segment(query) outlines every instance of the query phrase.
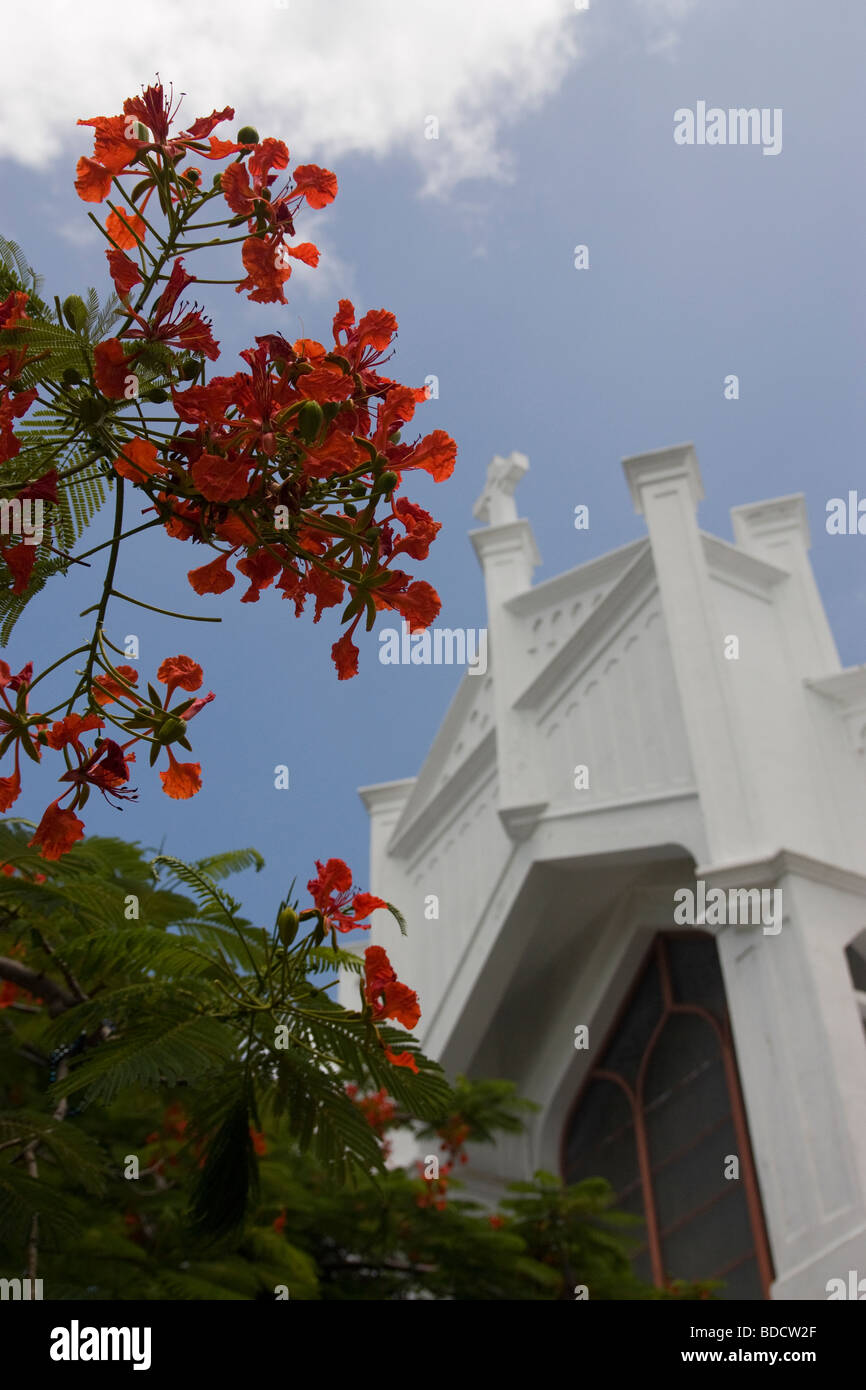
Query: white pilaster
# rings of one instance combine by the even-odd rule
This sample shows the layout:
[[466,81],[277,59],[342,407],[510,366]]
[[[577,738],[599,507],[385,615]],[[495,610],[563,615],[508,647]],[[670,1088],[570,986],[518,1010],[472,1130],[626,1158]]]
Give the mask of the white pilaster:
[[520,619],[505,608],[507,601],[531,587],[533,570],[540,562],[530,524],[518,518],[513,490],[528,469],[528,461],[523,454],[513,453],[506,459],[495,457],[489,465],[486,485],[473,510],[476,518],[490,523],[486,529],[469,532],[483,570],[487,602],[489,668],[492,674],[499,778],[499,815],[511,836],[520,839],[531,830],[546,801],[537,779],[538,758],[534,754],[536,731],[531,715],[513,708],[525,682],[525,655],[522,648]]
[[660,595],[708,839],[714,859],[753,857],[756,847],[747,778],[742,763],[742,747],[725,678],[722,634],[713,599],[713,594],[696,517],[697,504],[704,495],[694,446],[687,444],[624,459],[623,464],[637,511],[646,518]]
[[866,1039],[843,949],[866,919],[866,878],[784,850],[768,860],[696,869],[696,876],[717,888],[764,888],[781,892],[782,930],[766,932],[763,925],[718,927],[718,942],[751,1137],[776,1276],[771,1295],[777,1299],[824,1300],[829,1278],[846,1278],[851,1267],[866,1275]]

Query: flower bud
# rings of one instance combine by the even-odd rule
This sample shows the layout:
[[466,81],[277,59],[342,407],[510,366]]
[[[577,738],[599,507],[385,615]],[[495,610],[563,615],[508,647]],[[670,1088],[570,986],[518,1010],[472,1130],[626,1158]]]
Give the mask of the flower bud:
[[377,481],[376,490],[386,494],[390,493],[399,482],[397,474],[392,471],[385,471]]
[[154,735],[158,743],[165,745],[173,742],[177,739],[183,737],[186,732],[187,726],[186,721],[175,716],[169,716],[163,720],[161,724],[156,730]]
[[251,144],[255,145],[259,143],[259,135],[255,128],[248,126],[243,126],[237,133],[236,143],[243,144]]
[[298,412],[298,431],[303,441],[308,444],[312,443],[318,435],[324,418],[321,405],[317,401],[307,400]]
[[281,942],[286,949],[293,943],[299,927],[299,919],[295,911],[287,905],[278,913],[277,926]]
[[74,367],[67,367],[62,374],[62,380],[65,385],[70,386],[80,384],[82,380],[81,374]]
[[63,314],[70,328],[80,332],[85,328],[87,320],[87,308],[79,295],[69,295],[63,304]]
[[166,402],[169,398],[167,393],[163,388],[154,387],[143,393],[144,399],[151,403],[160,404]]

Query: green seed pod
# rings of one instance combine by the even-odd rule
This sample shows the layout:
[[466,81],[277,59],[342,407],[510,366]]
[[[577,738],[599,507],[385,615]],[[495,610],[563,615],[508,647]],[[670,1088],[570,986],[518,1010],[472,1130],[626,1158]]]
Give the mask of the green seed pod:
[[259,134],[252,126],[244,126],[237,132],[236,143],[243,144],[252,144],[254,145],[259,143]]
[[158,743],[165,745],[175,741],[186,733],[187,725],[185,720],[172,716],[165,719],[155,732],[155,737]]
[[63,313],[70,328],[75,331],[80,332],[85,328],[87,320],[87,308],[79,295],[69,295],[62,305]]
[[321,428],[323,421],[323,413],[321,405],[317,401],[307,400],[298,412],[298,431],[304,443],[311,444],[316,438]]
[[277,924],[280,939],[284,947],[289,948],[296,937],[299,926],[299,919],[295,911],[287,905],[278,913]]

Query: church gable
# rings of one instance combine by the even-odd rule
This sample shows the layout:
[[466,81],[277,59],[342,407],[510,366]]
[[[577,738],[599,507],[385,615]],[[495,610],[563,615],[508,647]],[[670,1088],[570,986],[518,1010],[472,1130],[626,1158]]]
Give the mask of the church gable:
[[693,787],[694,780],[668,639],[656,591],[647,594],[625,621],[601,631],[594,642],[582,650],[575,644],[571,668],[562,672],[552,689],[539,684],[523,701],[535,704],[542,775],[551,806],[564,805],[573,810],[604,802],[625,800]]
[[639,540],[545,582],[512,599],[506,606],[508,612],[521,621],[522,630],[521,641],[527,682],[536,678],[591,616],[638,558],[649,551],[648,541]]
[[[649,555],[648,541],[638,540],[514,597],[507,605],[508,613],[519,622],[521,655],[519,671],[520,684],[528,686],[548,672],[566,647],[570,648],[580,632],[595,633],[599,613],[624,576]],[[448,784],[460,785],[490,761],[495,751],[493,684],[496,679],[495,653],[490,649],[490,668],[484,676],[464,675],[394,833],[394,843],[419,822]]]
[[492,677],[489,673],[476,676],[465,674],[416,781],[393,835],[395,841],[404,835],[418,820],[462,768],[471,775],[472,765],[492,760],[494,743]]

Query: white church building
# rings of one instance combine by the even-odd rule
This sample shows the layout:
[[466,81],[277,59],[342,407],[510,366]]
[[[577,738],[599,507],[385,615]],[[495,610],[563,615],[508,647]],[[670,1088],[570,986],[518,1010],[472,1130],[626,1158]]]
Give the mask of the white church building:
[[404,940],[386,913],[375,914],[373,936],[421,998],[420,1042],[452,1074],[510,1078],[539,1107],[525,1135],[472,1150],[473,1190],[492,1197],[507,1182],[545,1168],[573,1182],[592,1175],[610,1179],[621,1206],[644,1219],[635,1270],[659,1285],[676,1278],[718,1278],[730,1299],[827,1299],[829,1280],[866,1276],[866,667],[842,669],[808,558],[809,533],[803,496],[788,496],[732,509],[734,544],[701,531],[696,517],[703,487],[694,448],[685,444],[625,459],[625,478],[648,535],[533,588],[531,575],[539,560],[529,521],[518,518],[513,491],[529,465],[521,454],[492,460],[471,533],[486,587],[489,662],[485,674],[466,672],[418,776],[362,790],[371,823],[371,890],[400,905],[410,925]]

